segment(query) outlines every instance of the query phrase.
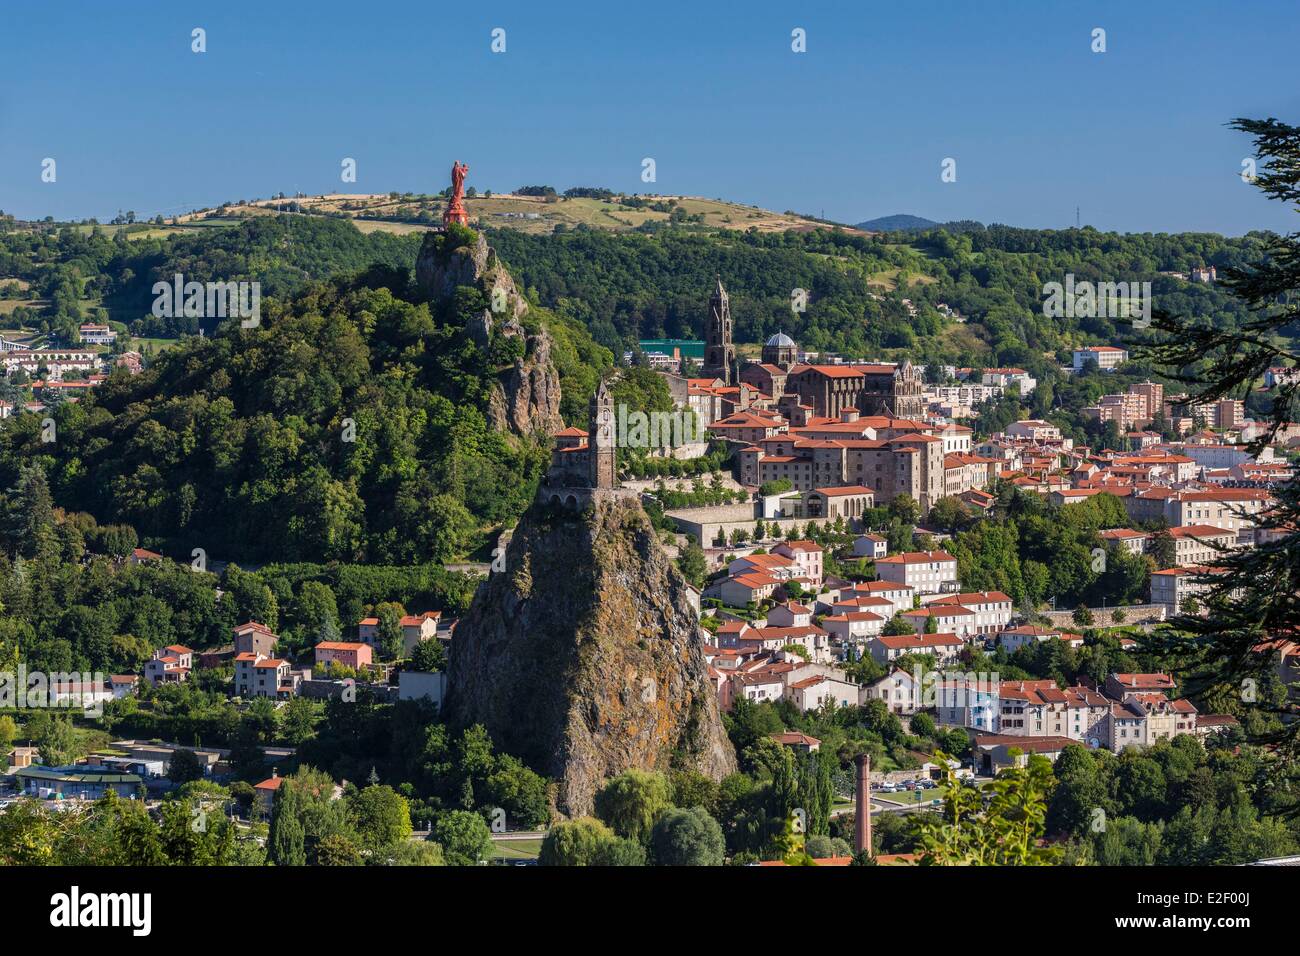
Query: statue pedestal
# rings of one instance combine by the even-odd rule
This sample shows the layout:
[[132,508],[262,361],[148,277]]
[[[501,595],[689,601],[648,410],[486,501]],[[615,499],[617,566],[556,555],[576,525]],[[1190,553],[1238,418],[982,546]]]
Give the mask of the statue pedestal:
[[468,214],[462,203],[458,197],[454,197],[449,204],[444,214],[443,220],[444,224],[458,223],[459,225],[468,226]]

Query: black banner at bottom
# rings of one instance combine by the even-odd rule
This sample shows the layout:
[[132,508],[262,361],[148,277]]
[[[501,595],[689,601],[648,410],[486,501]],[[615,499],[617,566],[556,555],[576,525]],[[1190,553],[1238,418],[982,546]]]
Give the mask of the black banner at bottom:
[[531,924],[526,914],[567,902],[571,916],[599,920],[651,914],[661,933],[670,927],[691,933],[695,923],[715,929],[760,907],[764,939],[786,928],[806,938],[811,912],[840,913],[862,929],[898,932],[902,921],[928,937],[940,930],[977,940],[990,931],[1040,929],[1058,934],[1193,932],[1230,940],[1231,934],[1256,930],[1284,931],[1292,922],[1297,870],[1286,867],[1108,869],[1104,868],[748,867],[685,870],[664,868],[559,868],[484,866],[471,868],[177,868],[135,869],[15,868],[4,871],[8,928],[17,940],[79,936],[81,941],[144,938],[183,942],[204,938],[206,925],[226,939],[255,939],[264,927],[280,942],[338,942],[343,923],[355,918],[365,925],[380,914],[387,930],[428,925],[430,919],[464,921],[541,937],[549,933],[545,925]]

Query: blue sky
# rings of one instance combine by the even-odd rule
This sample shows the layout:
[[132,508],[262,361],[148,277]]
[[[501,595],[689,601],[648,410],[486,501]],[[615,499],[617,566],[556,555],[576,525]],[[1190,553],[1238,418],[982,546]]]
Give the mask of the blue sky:
[[[716,197],[851,222],[896,212],[1048,228],[1073,225],[1077,204],[1085,224],[1124,231],[1296,229],[1295,214],[1263,199],[1238,177],[1249,141],[1223,125],[1233,116],[1270,116],[1300,124],[1300,5],[1292,0],[1089,2],[1074,0],[863,0],[841,3],[694,2],[582,3],[311,2],[262,0],[21,3],[0,1],[0,208],[25,218],[110,218],[120,207],[146,216],[287,191],[435,191],[445,186],[453,159],[470,163],[469,185],[502,191],[526,184],[582,185]],[[357,184],[339,182],[342,158],[358,160]],[[642,158],[656,160],[657,183],[640,182]],[[194,27],[207,30],[207,53],[189,50]],[[807,32],[807,53],[791,52],[791,29]],[[1106,29],[1107,53],[1090,51],[1094,27]],[[45,156],[57,160],[57,183],[39,178]],[[940,163],[956,159],[957,182],[940,182]],[[491,30],[506,30],[506,53],[491,53]]]

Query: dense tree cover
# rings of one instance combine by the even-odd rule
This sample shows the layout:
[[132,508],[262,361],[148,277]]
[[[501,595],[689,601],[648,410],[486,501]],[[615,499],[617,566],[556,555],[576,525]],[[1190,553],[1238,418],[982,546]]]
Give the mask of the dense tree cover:
[[393,863],[411,838],[412,827],[407,800],[388,787],[373,783],[361,789],[351,785],[344,788],[340,800],[334,781],[329,775],[309,767],[303,767],[283,780],[275,793],[266,844],[268,861],[281,866],[309,865],[338,866]]
[[1146,602],[1151,561],[1107,545],[1096,535],[1101,529],[1132,526],[1121,500],[1105,493],[1076,504],[1052,506],[1042,496],[1003,483],[994,489],[999,498],[993,520],[970,521],[968,530],[959,531],[944,545],[958,560],[958,577],[966,590],[1002,590],[1017,603],[1035,606],[1054,598],[1057,607],[1068,607],[1083,603],[1099,605],[1104,600],[1111,604]]
[[361,780],[374,772],[379,782],[388,783],[409,801],[416,822],[434,821],[443,814],[455,810],[474,811],[490,823],[496,810],[504,811],[507,829],[531,829],[545,826],[549,819],[549,791],[547,781],[511,755],[499,753],[482,727],[472,726],[458,735],[438,720],[431,705],[426,702],[377,703],[363,688],[354,703],[333,698],[325,704],[324,719],[299,749],[301,762],[324,769],[337,779]]
[[650,836],[654,862],[662,866],[722,866],[725,853],[725,842],[721,827],[715,819],[701,806],[686,809],[674,808],[664,812],[655,823]]
[[1056,864],[1063,854],[1059,847],[1043,846],[1040,842],[1045,830],[1045,799],[1052,780],[1051,764],[1046,758],[1031,754],[1026,765],[1005,770],[985,789],[965,785],[951,769],[945,769],[941,812],[920,814],[915,826],[916,844],[925,865],[1043,866]]
[[377,264],[392,268],[408,268],[415,258],[419,238],[379,232],[363,234],[349,223],[314,216],[253,216],[236,226],[195,228],[192,232],[163,238],[127,238],[127,232],[110,235],[97,227],[87,232],[71,226],[52,226],[0,232],[0,276],[15,276],[31,283],[33,293],[50,303],[39,311],[37,327],[72,340],[78,323],[85,320],[78,302],[82,297],[101,299],[112,320],[124,323],[137,335],[171,337],[215,330],[217,318],[157,318],[151,315],[155,282],[172,282],[178,272],[188,281],[259,281],[263,296],[285,296],[297,291],[311,280],[355,273]]
[[462,810],[457,810],[441,815],[435,824],[433,837],[443,849],[444,856],[449,865],[475,865],[487,859],[492,851],[491,833],[483,818],[477,814]]
[[269,565],[252,573],[230,563],[219,574],[196,571],[192,564],[167,561],[133,564],[120,559],[134,539],[119,527],[98,525],[90,515],[53,508],[40,466],[24,467],[17,485],[0,495],[0,513],[11,519],[0,526],[0,663],[24,661],[30,669],[50,672],[74,670],[137,673],[156,649],[176,642],[200,651],[229,643],[232,626],[255,619],[280,632],[282,652],[289,656],[308,653],[326,630],[349,628],[384,601],[416,609],[443,609],[455,615],[464,611],[472,595],[473,578],[428,564],[399,567],[334,564]]
[[[1224,267],[1254,261],[1264,253],[1266,233],[1232,239],[1210,234],[1116,234],[1087,229],[1053,231],[991,226],[957,234],[939,229],[914,237],[858,237],[834,229],[772,234],[667,230],[653,234],[612,234],[581,228],[554,236],[530,235],[509,230],[494,231],[492,240],[506,262],[543,303],[585,322],[599,341],[616,351],[644,338],[700,336],[715,275],[720,276],[730,292],[738,342],[758,342],[783,329],[808,349],[871,356],[892,349],[909,349],[911,359],[965,365],[979,357],[987,365],[1017,365],[1045,374],[1056,362],[1044,356],[1084,341],[1112,343],[1132,330],[1113,319],[1054,319],[1042,315],[1043,285],[1072,273],[1078,281],[1153,281],[1153,294],[1162,305],[1234,325],[1246,316],[1239,303],[1216,288],[1160,275],[1201,265]],[[933,305],[946,302],[968,321],[957,330]],[[807,311],[791,312],[791,291],[797,287],[810,291]],[[900,300],[908,296],[919,312],[914,319]]]
[[672,787],[667,777],[662,774],[634,769],[629,769],[610,780],[595,796],[595,814],[618,835],[641,842],[646,841],[656,821],[672,804]]
[[595,797],[595,817],[580,817],[555,824],[543,840],[538,862],[546,866],[640,866],[648,863],[662,866],[720,865],[724,862],[725,843],[721,827],[715,817],[719,787],[698,774],[679,771],[669,774],[631,769],[609,779]]
[[550,829],[543,841],[539,856],[539,863],[544,866],[640,866],[646,863],[646,849],[635,841],[618,836],[600,820],[589,817],[580,817],[573,820],[559,822]]
[[[945,731],[913,723],[910,734],[882,700],[873,700],[861,707],[830,707],[802,713],[788,701],[756,703],[740,699],[723,719],[740,759],[740,771],[722,781],[718,787],[702,791],[694,801],[709,810],[722,824],[729,858],[741,862],[762,859],[785,859],[798,863],[813,855],[806,842],[814,837],[841,837],[831,813],[836,801],[852,798],[856,776],[855,756],[869,753],[875,771],[918,768],[921,756],[942,748],[960,756],[969,748],[964,731]],[[800,731],[822,741],[817,753],[800,754],[773,741],[770,736],[788,729]]]
[[[196,546],[215,559],[400,563],[460,557],[484,542],[484,529],[515,519],[529,501],[549,457],[541,442],[512,438],[489,425],[485,411],[501,366],[464,333],[463,317],[477,306],[457,301],[438,309],[406,300],[380,281],[406,289],[404,271],[399,276],[313,286],[291,302],[264,301],[261,326],[245,330],[232,321],[207,338],[187,338],[139,376],[115,375],[88,400],[54,410],[58,441],[43,442],[39,418],[19,415],[0,431],[0,486],[12,486],[25,459],[45,465],[55,500],[68,509],[91,512],[105,522],[130,524],[143,539],[187,557]],[[592,348],[581,329],[555,321],[562,388],[582,395],[581,376],[565,381],[566,371],[596,376],[572,343],[588,343],[582,355],[609,364],[609,355]]]
[[89,806],[85,813],[50,809],[38,801],[21,798],[0,814],[0,865],[125,866],[183,865],[188,866],[261,865],[266,855],[251,837],[241,836],[220,809],[230,796],[223,788],[209,783],[183,786],[152,812],[140,802],[109,794]]
[[1295,811],[1295,797],[1268,787],[1269,766],[1277,757],[1255,747],[1243,746],[1240,733],[1232,730],[1227,737],[1211,737],[1204,747],[1195,737],[1183,735],[1143,750],[1130,749],[1119,755],[1071,745],[1056,762],[1046,824],[1048,832],[1078,841],[1098,864],[1109,865],[1231,865],[1295,853],[1300,847],[1300,826],[1278,819]]

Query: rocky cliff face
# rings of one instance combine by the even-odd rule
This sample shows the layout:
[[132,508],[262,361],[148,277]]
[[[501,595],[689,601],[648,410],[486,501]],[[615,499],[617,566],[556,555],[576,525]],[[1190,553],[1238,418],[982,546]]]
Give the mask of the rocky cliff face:
[[505,571],[495,573],[481,586],[467,615],[458,624],[451,650],[447,711],[454,724],[483,723],[500,746],[559,782],[558,809],[571,815],[590,814],[594,795],[605,779],[629,768],[665,770],[684,765],[718,780],[735,769],[735,755],[724,731],[701,647],[702,642],[687,583],[659,544],[647,518],[634,500],[598,499],[585,514],[535,507],[522,520],[509,544]]
[[544,330],[526,337],[526,352],[502,377],[491,394],[488,407],[488,420],[494,427],[508,430],[520,436],[539,434],[549,435],[565,427],[560,412],[561,391],[559,374],[551,358],[552,339]]
[[429,233],[416,260],[416,281],[420,293],[437,303],[451,298],[459,286],[477,287],[491,306],[466,319],[466,333],[481,347],[487,348],[494,333],[524,337],[525,351],[494,387],[487,411],[492,426],[522,436],[547,435],[564,427],[560,412],[560,378],[551,358],[552,341],[544,328],[530,335],[519,322],[528,311],[528,303],[519,293],[509,272],[503,267],[481,233],[473,243],[450,249],[443,234]]

